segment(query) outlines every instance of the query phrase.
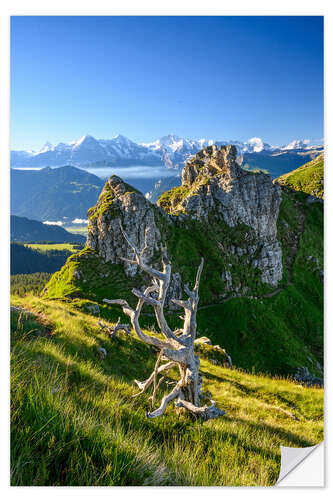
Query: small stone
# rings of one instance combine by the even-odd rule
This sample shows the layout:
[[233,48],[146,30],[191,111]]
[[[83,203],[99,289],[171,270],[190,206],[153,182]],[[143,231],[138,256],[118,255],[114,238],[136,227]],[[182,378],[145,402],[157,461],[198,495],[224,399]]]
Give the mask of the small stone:
[[106,355],[107,357],[107,352],[105,348],[99,347],[98,349],[98,353],[101,360],[105,359]]

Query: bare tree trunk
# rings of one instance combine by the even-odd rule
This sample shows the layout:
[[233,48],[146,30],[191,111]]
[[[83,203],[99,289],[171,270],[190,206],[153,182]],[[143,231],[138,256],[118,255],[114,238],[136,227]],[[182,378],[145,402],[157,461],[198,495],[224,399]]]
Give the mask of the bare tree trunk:
[[[199,372],[200,362],[199,357],[194,352],[194,344],[197,330],[196,317],[199,298],[198,291],[204,260],[202,259],[198,269],[194,289],[190,290],[187,284],[183,287],[188,296],[187,300],[171,299],[174,303],[184,309],[184,324],[182,329],[173,331],[169,327],[164,316],[164,304],[171,277],[171,265],[166,255],[165,249],[162,250],[162,272],[147,266],[143,260],[144,249],[140,251],[130,240],[120,224],[121,230],[127,242],[133,250],[133,260],[123,259],[138,266],[152,277],[152,284],[143,292],[134,288],[132,292],[138,299],[136,309],[131,308],[127,302],[121,299],[110,300],[104,299],[105,303],[121,305],[124,312],[130,317],[133,328],[140,339],[147,344],[155,346],[160,352],[154,371],[146,381],[141,382],[135,381],[141,391],[137,394],[144,393],[153,382],[154,388],[151,400],[154,405],[156,393],[163,379],[158,380],[158,375],[163,373],[162,379],[171,368],[178,366],[180,378],[171,392],[162,398],[160,407],[146,415],[150,418],[154,418],[163,414],[169,402],[175,400],[176,408],[185,409],[194,416],[206,420],[219,417],[226,412],[217,408],[215,402],[211,401],[211,406],[200,406],[202,378]],[[139,319],[143,303],[153,306],[157,322],[165,340],[143,333],[139,323]],[[159,366],[160,359],[169,360],[166,364]],[[157,294],[157,298],[152,297],[151,293]]]

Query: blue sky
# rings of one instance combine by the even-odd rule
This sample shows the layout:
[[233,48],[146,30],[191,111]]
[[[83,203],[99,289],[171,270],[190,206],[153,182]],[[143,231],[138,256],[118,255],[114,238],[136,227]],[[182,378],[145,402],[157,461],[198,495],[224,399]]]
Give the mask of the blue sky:
[[285,144],[295,138],[318,140],[323,137],[323,17],[48,17],[32,17],[11,17],[11,149],[38,149],[47,141],[54,143],[71,141],[89,133],[97,138],[110,138],[119,133],[137,142],[148,142],[166,134],[173,133],[186,138],[231,139],[245,140],[255,135],[274,145]]

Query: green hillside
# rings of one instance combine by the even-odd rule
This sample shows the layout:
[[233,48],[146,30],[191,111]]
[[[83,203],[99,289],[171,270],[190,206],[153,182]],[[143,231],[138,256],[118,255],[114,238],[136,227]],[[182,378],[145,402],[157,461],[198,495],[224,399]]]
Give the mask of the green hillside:
[[[274,484],[278,478],[280,465],[280,446],[299,447],[311,446],[323,440],[323,389],[306,387],[289,380],[245,373],[237,367],[233,370],[214,365],[207,360],[201,360],[204,388],[227,414],[221,418],[204,423],[192,420],[189,416],[176,414],[171,405],[163,417],[151,420],[145,417],[145,411],[150,407],[147,394],[132,399],[137,390],[133,378],[141,380],[151,373],[156,360],[156,354],[132,335],[128,337],[121,333],[117,339],[110,341],[97,325],[98,318],[84,313],[81,309],[89,304],[79,300],[66,303],[29,296],[22,298],[12,296],[12,304],[29,310],[34,314],[24,314],[18,310],[12,311],[11,326],[11,485],[35,485],[201,485],[254,486]],[[106,348],[106,358],[102,361],[97,354],[100,347]],[[178,374],[171,372],[171,380]]]
[[[72,166],[66,166],[53,169],[48,167],[39,170],[19,170],[11,169],[10,173],[11,187],[11,214],[41,221],[55,221],[62,220],[65,216],[68,221],[77,218],[81,218],[85,219],[87,211],[97,200],[104,183],[99,177]],[[66,241],[75,241],[73,240],[63,240]]]
[[324,153],[322,153],[311,161],[293,171],[281,176],[276,180],[281,185],[286,186],[297,191],[301,191],[310,195],[323,199],[324,197]]
[[[210,217],[209,224],[186,220],[186,224],[167,225],[158,207],[152,206],[158,226],[165,234],[173,268],[181,274],[184,282],[192,284],[198,260],[204,254],[205,262],[199,291],[200,299],[197,317],[198,336],[206,336],[226,350],[233,360],[233,369],[222,367],[202,346],[200,371],[203,377],[203,390],[227,414],[209,422],[195,421],[187,414],[178,414],[171,403],[163,416],[152,420],[146,418],[146,411],[151,409],[148,392],[133,398],[138,391],[133,379],[143,380],[152,372],[156,362],[156,352],[133,335],[121,334],[112,341],[97,324],[100,318],[111,325],[119,317],[128,322],[119,307],[105,304],[103,298],[123,298],[133,303],[132,286],[143,286],[140,276],[128,279],[122,266],[105,262],[95,251],[88,247],[70,256],[60,271],[54,274],[46,285],[41,296],[36,296],[44,276],[28,281],[17,278],[11,299],[13,307],[11,322],[11,462],[11,485],[103,485],[254,486],[275,484],[280,471],[280,446],[305,447],[319,443],[323,438],[323,388],[296,382],[295,375],[304,367],[320,382],[323,375],[323,203],[308,203],[308,194],[283,186],[277,228],[283,254],[283,277],[276,288],[263,284],[257,272],[228,250],[234,245],[239,248],[252,243],[253,234],[250,228],[240,225],[232,228]],[[228,294],[219,269],[231,263],[233,284],[249,287],[246,295]],[[140,320],[141,327],[153,334],[158,330],[152,310],[144,306]],[[180,374],[171,370],[162,385],[155,406]],[[172,330],[182,324],[178,311],[168,311],[166,318]],[[104,210],[106,200],[116,209],[113,198],[106,189],[92,215],[99,209]],[[106,358],[100,356],[101,348],[106,349]]]
[[[246,297],[233,297],[223,293],[225,283],[216,269],[226,264],[217,243],[222,240],[224,245],[233,244],[241,246],[244,239],[251,236],[249,228],[221,226],[205,226],[197,222],[187,223],[187,228],[163,229],[168,235],[168,250],[172,258],[173,269],[180,272],[184,282],[193,282],[195,271],[201,255],[205,255],[205,264],[201,281],[198,320],[200,334],[213,338],[215,342],[223,344],[237,365],[244,369],[283,375],[295,373],[298,367],[305,366],[316,376],[320,376],[323,358],[323,284],[322,280],[323,258],[323,208],[321,204],[306,204],[306,195],[285,188],[279,214],[278,227],[278,237],[282,244],[284,271],[283,279],[277,289],[263,284],[256,270],[233,260],[233,283],[245,283],[251,288]],[[71,256],[59,272],[53,275],[45,289],[44,296],[52,299],[85,298],[101,303],[103,299],[121,297],[133,303],[131,288],[143,285],[139,276],[132,279],[126,277],[122,266],[103,262],[94,250],[87,248]],[[170,323],[174,326],[180,326],[180,318],[175,314],[170,316]],[[122,312],[115,308],[113,320]]]

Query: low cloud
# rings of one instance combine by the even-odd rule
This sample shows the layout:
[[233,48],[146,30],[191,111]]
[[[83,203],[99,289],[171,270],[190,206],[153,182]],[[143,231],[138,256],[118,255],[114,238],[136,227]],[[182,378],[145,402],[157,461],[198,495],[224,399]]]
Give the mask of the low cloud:
[[61,221],[44,221],[43,224],[50,225],[62,226],[63,224],[63,222]]
[[84,219],[76,218],[71,222],[74,224],[88,224],[88,219]]
[[102,178],[107,178],[114,174],[120,177],[125,180],[136,179],[156,179],[169,177],[177,174],[177,169],[169,169],[163,166],[131,166],[127,167],[111,167],[93,168],[91,167],[83,169],[87,171]]

